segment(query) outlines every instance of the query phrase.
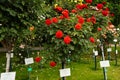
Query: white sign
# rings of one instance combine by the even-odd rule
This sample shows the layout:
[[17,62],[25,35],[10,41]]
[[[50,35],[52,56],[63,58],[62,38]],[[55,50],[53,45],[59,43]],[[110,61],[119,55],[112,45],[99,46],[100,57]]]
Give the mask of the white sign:
[[[10,57],[13,58],[14,57],[14,53],[10,53]],[[7,52],[6,54],[6,58],[9,56]]]
[[95,50],[93,48],[93,53],[95,53]]
[[33,58],[25,58],[25,63],[26,65],[34,63],[34,62]]
[[16,72],[7,72],[5,73],[1,73],[1,80],[15,80]]
[[107,61],[100,61],[100,66],[103,67],[110,67],[110,65],[109,60],[105,60]]
[[112,40],[115,42],[117,42],[117,39]]
[[109,48],[108,47],[107,52],[111,52],[112,50],[113,49]]
[[118,50],[116,50],[116,54],[118,54]]
[[69,76],[71,75],[70,68],[65,68],[67,69],[62,69],[58,70],[60,71],[60,77],[64,77]]
[[95,51],[94,54],[96,56],[98,56],[98,51]]

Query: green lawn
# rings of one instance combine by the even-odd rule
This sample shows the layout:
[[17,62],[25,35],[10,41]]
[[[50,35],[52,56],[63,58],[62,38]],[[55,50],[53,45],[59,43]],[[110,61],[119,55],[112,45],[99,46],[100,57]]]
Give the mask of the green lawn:
[[[87,58],[85,57],[81,58],[81,60],[77,62],[70,62],[66,64],[66,68],[70,68],[71,70],[71,76],[67,77],[66,76],[66,80],[104,80],[103,71],[102,67],[101,69],[100,66],[99,62],[101,58],[102,57],[97,57],[97,70],[95,70],[94,65],[94,58],[91,56],[87,56]],[[24,65],[25,64],[21,65],[16,63],[14,63],[14,59],[11,60],[13,60],[13,64],[12,64],[13,69],[11,70],[16,71],[17,75],[16,73],[16,80],[36,80],[37,76],[38,76],[39,79],[37,80],[57,80],[62,80],[59,75],[59,70],[61,67],[60,63],[58,63],[56,67],[51,68],[49,65],[49,62],[43,63],[45,64],[38,67],[38,65],[39,64],[35,63],[31,65],[30,66],[31,66],[33,70],[30,72],[27,71],[28,67],[29,66]],[[107,74],[108,80],[120,80],[120,57],[118,60],[118,64],[119,65],[115,66],[115,60],[110,61],[110,67],[107,68]],[[5,54],[4,54],[0,56],[0,73],[4,72],[5,70],[5,62],[6,62],[5,58]],[[28,74],[30,74],[30,79],[28,79]]]

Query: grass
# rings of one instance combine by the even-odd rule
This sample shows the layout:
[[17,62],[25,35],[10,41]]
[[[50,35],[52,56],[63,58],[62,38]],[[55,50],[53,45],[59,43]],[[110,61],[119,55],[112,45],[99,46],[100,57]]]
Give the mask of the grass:
[[[37,76],[39,79],[37,80],[62,80],[59,75],[59,69],[61,69],[61,65],[59,62],[56,67],[53,67],[53,68],[49,66],[49,62],[47,62],[43,65],[41,64],[40,63],[38,67],[38,63],[35,63],[28,66],[31,66],[33,70],[30,72],[27,71],[28,68],[29,67],[23,64],[18,64],[17,62],[17,64],[13,62],[12,67],[13,67],[12,71],[16,71],[17,75],[16,73],[16,80],[36,80]],[[66,80],[104,80],[103,71],[102,67],[101,69],[100,66],[99,61],[101,60],[101,56],[97,57],[97,70],[95,70],[94,65],[94,58],[91,56],[86,56],[88,57],[84,56],[86,57],[82,57],[80,61],[76,62],[72,62],[72,61],[67,63],[66,66],[66,68],[70,68],[71,70],[71,76],[66,77]],[[115,66],[115,61],[114,59],[110,61],[110,67],[107,68],[107,74],[108,80],[120,80],[120,75],[119,77],[120,71],[120,58],[118,53],[118,64],[119,65]],[[0,73],[4,72],[5,70],[5,65],[6,59],[5,54],[0,54]],[[13,59],[12,59],[13,61],[15,60]],[[28,76],[29,74],[30,76],[30,77]]]

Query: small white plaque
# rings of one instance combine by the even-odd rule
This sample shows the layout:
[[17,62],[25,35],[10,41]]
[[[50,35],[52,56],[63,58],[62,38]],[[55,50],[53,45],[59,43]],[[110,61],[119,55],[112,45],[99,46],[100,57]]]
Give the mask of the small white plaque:
[[14,53],[11,53],[11,58],[15,57],[14,56]]
[[118,54],[118,50],[116,50],[116,54]]
[[103,67],[110,67],[110,65],[109,60],[105,60],[107,61],[100,61],[100,66]]
[[[10,53],[10,57],[13,58],[14,57],[14,53]],[[8,57],[8,53],[6,53],[6,59]]]
[[15,80],[16,72],[7,72],[5,73],[1,73],[1,80]]
[[111,52],[112,50],[113,49],[109,48],[108,47],[107,52]]
[[117,42],[117,39],[112,40],[115,42]]
[[95,53],[95,49],[93,49],[93,53]]
[[34,63],[34,62],[33,58],[25,58],[25,63],[26,65]]
[[98,51],[95,51],[94,54],[96,56],[98,56]]
[[71,75],[70,68],[65,68],[67,69],[62,69],[58,70],[60,71],[60,77],[64,77],[69,76]]

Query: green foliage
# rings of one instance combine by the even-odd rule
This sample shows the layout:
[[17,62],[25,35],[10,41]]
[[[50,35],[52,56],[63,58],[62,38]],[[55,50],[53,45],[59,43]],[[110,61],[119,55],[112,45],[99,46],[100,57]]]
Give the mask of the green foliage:
[[11,44],[18,43],[20,43],[24,41],[22,40],[29,38],[27,37],[32,35],[30,34],[32,33],[29,28],[32,26],[35,26],[35,28],[38,23],[38,12],[40,8],[41,1],[37,0],[31,0],[33,1],[29,0],[26,1],[22,0],[14,0],[16,1],[10,0],[3,0],[5,1],[1,1],[0,4],[0,24],[3,24],[0,27],[0,41],[12,42],[11,43]]

